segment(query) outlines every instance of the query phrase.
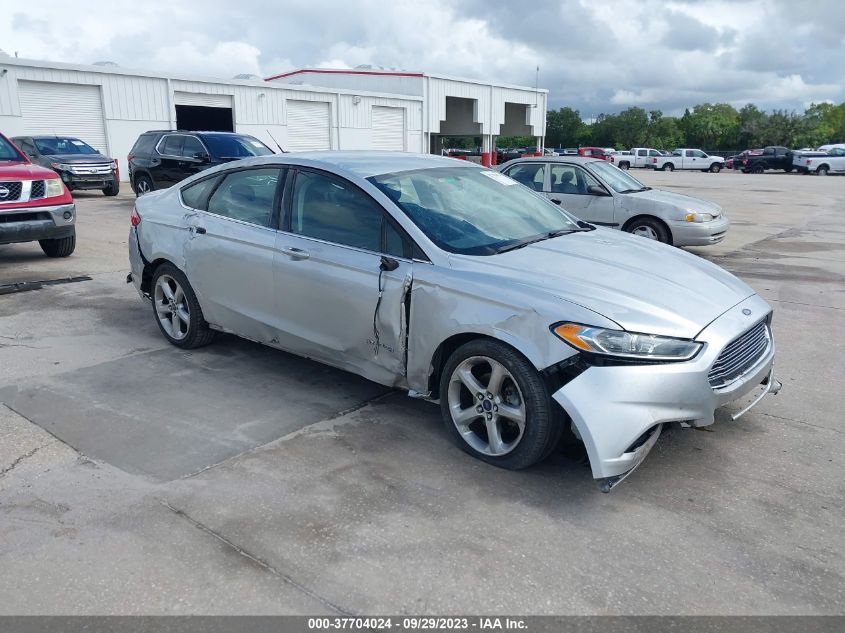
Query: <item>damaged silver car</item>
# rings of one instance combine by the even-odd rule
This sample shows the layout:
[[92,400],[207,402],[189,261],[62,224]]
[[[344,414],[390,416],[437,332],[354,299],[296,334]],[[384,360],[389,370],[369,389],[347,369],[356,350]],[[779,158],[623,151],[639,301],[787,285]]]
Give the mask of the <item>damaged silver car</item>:
[[224,331],[323,362],[439,403],[447,432],[464,451],[496,466],[517,470],[539,462],[552,451],[564,432],[583,441],[594,475],[606,492],[640,464],[668,422],[701,427],[713,423],[716,408],[758,390],[754,402],[780,387],[773,374],[774,345],[771,333],[771,307],[744,283],[712,263],[664,244],[583,222],[503,174],[464,161],[425,155],[367,152],[319,152],[248,159],[207,170],[170,189],[138,198],[129,235],[130,280],[146,300],[163,335],[177,347],[192,348],[210,343],[216,331]]

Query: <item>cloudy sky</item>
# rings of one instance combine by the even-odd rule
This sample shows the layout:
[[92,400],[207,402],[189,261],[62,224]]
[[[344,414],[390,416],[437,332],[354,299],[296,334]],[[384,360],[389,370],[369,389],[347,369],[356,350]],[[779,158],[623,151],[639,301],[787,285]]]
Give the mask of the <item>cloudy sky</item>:
[[635,105],[675,115],[694,103],[725,101],[740,106],[750,100],[765,108],[803,109],[814,101],[845,102],[845,0],[536,0],[527,3],[516,0],[251,0],[87,1],[79,3],[44,0],[10,5],[0,24],[0,48],[19,57],[86,63],[108,60],[125,67],[224,77],[246,72],[265,76],[301,67],[345,68],[368,64],[533,85],[538,64],[541,86],[550,89],[550,107],[568,105],[580,110],[583,118]]

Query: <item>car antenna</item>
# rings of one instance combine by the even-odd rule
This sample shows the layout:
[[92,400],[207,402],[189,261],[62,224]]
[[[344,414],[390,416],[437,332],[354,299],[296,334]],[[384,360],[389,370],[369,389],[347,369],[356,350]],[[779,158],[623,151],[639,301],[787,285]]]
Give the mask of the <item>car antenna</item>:
[[283,149],[270,132],[267,128],[266,132],[277,146],[282,153],[288,153]]

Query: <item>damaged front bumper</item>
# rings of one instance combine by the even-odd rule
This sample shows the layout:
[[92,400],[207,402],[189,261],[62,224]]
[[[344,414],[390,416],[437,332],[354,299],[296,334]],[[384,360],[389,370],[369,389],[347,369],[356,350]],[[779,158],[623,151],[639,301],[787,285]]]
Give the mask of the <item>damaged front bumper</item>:
[[771,308],[756,294],[742,302],[711,323],[696,339],[706,345],[692,361],[675,363],[619,366],[591,366],[554,393],[553,397],[572,419],[573,430],[585,444],[594,478],[601,480],[602,490],[606,492],[632,472],[644,459],[656,442],[664,425],[675,422],[697,427],[713,424],[715,409],[749,394],[760,385],[764,386],[762,394],[733,418],[739,417],[769,393],[777,393],[781,386],[773,374],[774,344],[771,338],[763,355],[731,383],[718,389],[711,387],[707,374],[725,346],[769,314]]

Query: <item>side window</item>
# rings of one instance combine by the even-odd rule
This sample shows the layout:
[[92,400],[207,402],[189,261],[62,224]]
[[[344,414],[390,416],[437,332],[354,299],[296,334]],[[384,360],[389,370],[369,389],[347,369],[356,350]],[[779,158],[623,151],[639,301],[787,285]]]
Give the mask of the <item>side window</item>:
[[273,212],[275,195],[281,172],[277,167],[236,171],[224,176],[222,181],[208,200],[207,212],[269,228]]
[[184,136],[180,135],[169,135],[164,138],[164,140],[159,147],[159,150],[162,155],[173,156],[181,156]]
[[296,175],[291,202],[290,232],[343,245],[400,256],[404,256],[405,246],[403,238],[386,218],[384,209],[368,196],[350,183],[324,174],[302,171]]
[[219,178],[217,177],[212,177],[193,184],[181,190],[181,195],[183,203],[187,206],[196,209],[205,210],[205,202],[208,194],[214,187]]
[[545,163],[528,163],[518,164],[506,172],[507,176],[536,191],[543,191],[545,174]]
[[190,136],[185,136],[183,147],[181,153],[182,156],[190,158],[195,158],[199,155],[207,153],[201,142],[196,137]]
[[647,154],[651,157],[659,157],[662,155],[656,150],[649,150]]
[[703,151],[699,150],[694,150],[693,153],[694,156],[699,158],[703,158],[707,157],[706,155]]
[[585,171],[572,165],[553,165],[550,172],[551,184],[551,191],[554,193],[584,195],[588,195],[588,187],[593,186],[599,186],[598,181]]
[[644,149],[641,149],[637,151],[637,155],[640,156],[646,156],[648,155],[648,151]]

